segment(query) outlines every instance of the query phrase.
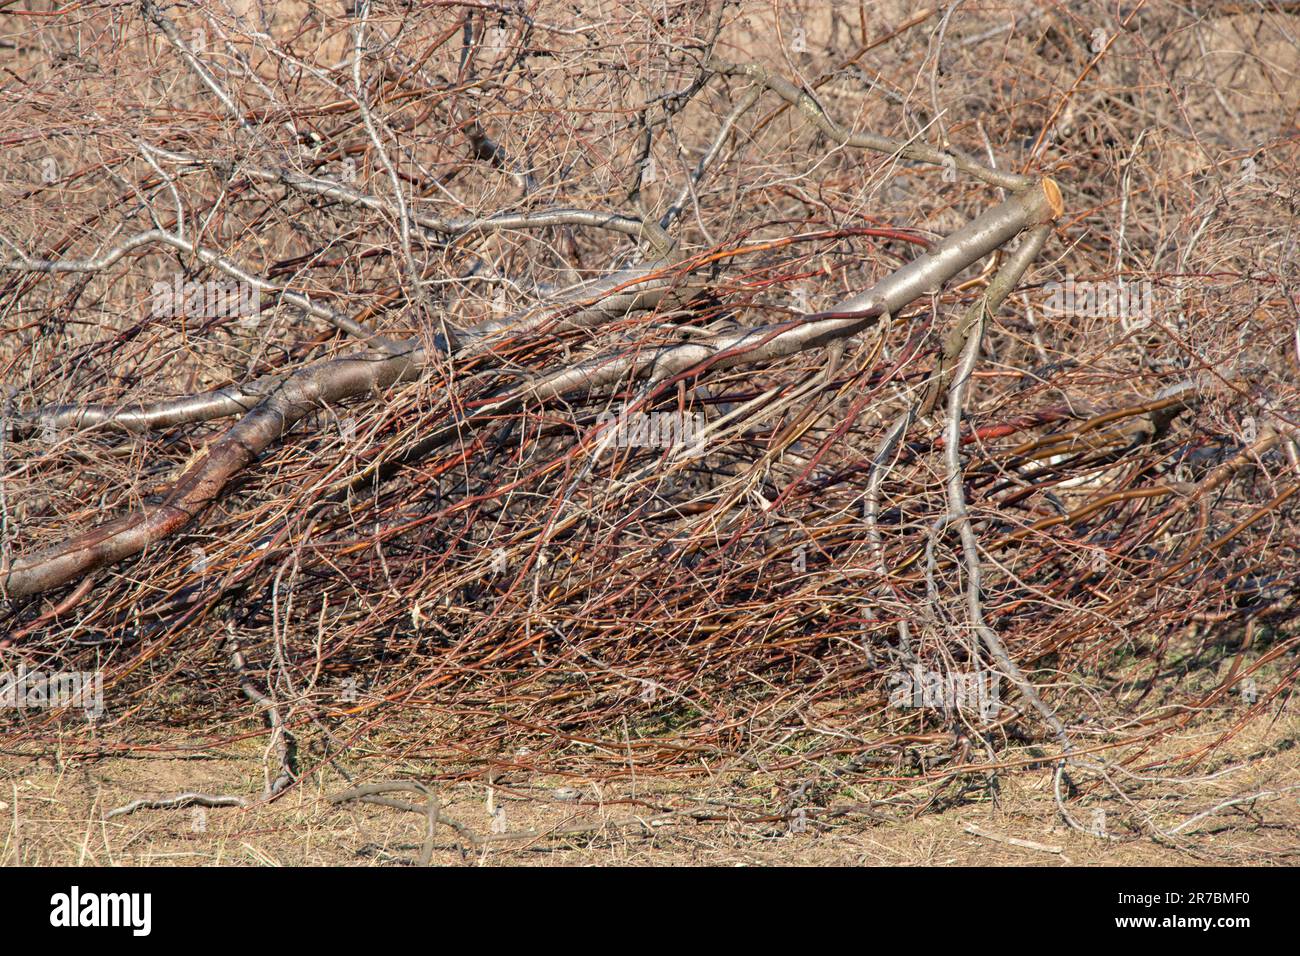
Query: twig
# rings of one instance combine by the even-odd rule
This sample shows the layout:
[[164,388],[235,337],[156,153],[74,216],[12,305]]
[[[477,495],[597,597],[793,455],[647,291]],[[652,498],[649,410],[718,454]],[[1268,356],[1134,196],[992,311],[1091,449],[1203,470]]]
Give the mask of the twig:
[[1063,848],[1059,846],[1055,846],[1003,835],[989,831],[973,823],[967,822],[962,829],[973,835],[1005,844],[1035,851],[1053,854],[1062,854]]

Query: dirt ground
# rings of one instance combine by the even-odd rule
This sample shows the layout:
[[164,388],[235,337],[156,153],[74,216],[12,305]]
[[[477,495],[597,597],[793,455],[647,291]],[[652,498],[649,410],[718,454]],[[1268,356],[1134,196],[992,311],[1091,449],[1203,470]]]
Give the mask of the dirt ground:
[[[848,865],[959,866],[1294,865],[1300,856],[1300,723],[1294,701],[1284,704],[1273,721],[1260,721],[1190,773],[1166,777],[1126,804],[1166,831],[1182,826],[1170,839],[1136,833],[1128,818],[1105,839],[1068,828],[1057,811],[1049,768],[999,774],[995,797],[984,787],[946,809],[915,815],[869,799],[842,815],[822,809],[802,822],[755,821],[745,807],[771,807],[772,783],[754,774],[611,782],[502,777],[491,790],[481,778],[436,787],[442,815],[475,832],[477,846],[439,825],[431,848],[433,865],[633,866]],[[372,805],[333,805],[328,798],[351,785],[336,771],[309,775],[273,804],[226,808],[147,809],[105,820],[106,811],[134,799],[188,790],[255,795],[262,785],[262,744],[251,740],[247,746],[165,756],[144,754],[92,759],[0,755],[0,865],[378,866],[415,864],[425,837],[425,815]],[[433,768],[414,761],[376,773],[364,759],[344,767],[354,784],[383,779],[429,780]],[[1167,744],[1183,752],[1228,725],[1222,716]],[[1096,820],[1096,793],[1071,799],[1076,820]],[[854,795],[871,797],[869,787],[852,787]],[[389,795],[406,803],[410,794]]]

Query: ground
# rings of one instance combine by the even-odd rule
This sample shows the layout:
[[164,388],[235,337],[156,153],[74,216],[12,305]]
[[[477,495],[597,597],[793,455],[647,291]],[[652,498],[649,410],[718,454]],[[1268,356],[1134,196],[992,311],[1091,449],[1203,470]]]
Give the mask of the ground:
[[[1001,774],[995,800],[984,789],[952,808],[915,815],[859,804],[857,812],[795,825],[741,820],[744,805],[759,805],[770,786],[756,775],[601,783],[570,778],[502,779],[490,799],[505,813],[493,835],[487,784],[479,779],[439,786],[443,813],[484,837],[484,845],[461,852],[449,827],[439,827],[432,855],[433,865],[800,865],[1101,866],[1222,864],[1293,865],[1300,859],[1300,725],[1292,701],[1271,721],[1259,721],[1194,772],[1144,795],[1145,807],[1166,831],[1198,814],[1241,796],[1269,791],[1258,799],[1221,808],[1169,841],[1130,832],[1103,840],[1066,827],[1053,800],[1049,768]],[[249,743],[180,757],[143,754],[92,759],[0,755],[0,865],[228,865],[411,865],[421,852],[424,816],[379,806],[332,805],[328,798],[350,786],[338,772],[310,776],[274,803],[242,808],[144,810],[106,821],[105,811],[139,797],[188,790],[256,794],[262,785],[262,743]],[[352,760],[346,769],[356,783],[382,778],[430,779],[418,760],[376,775],[365,760]],[[1167,746],[1181,753],[1229,725],[1223,717],[1206,721]],[[720,819],[702,822],[658,810],[687,807]]]

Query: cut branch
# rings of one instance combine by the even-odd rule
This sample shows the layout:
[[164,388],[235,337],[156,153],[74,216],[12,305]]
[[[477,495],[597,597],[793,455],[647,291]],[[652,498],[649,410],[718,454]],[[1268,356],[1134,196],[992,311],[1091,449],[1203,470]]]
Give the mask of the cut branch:
[[[579,363],[522,386],[477,413],[480,417],[516,407],[526,399],[544,402],[610,385],[626,377],[665,381],[685,375],[767,361],[826,344],[858,332],[886,313],[897,313],[913,300],[936,291],[948,280],[1026,228],[1049,222],[1062,213],[1059,189],[1046,178],[992,208],[863,293],[846,301],[833,311],[813,314],[792,322],[726,334],[691,343]],[[409,347],[402,352],[368,353],[322,362],[294,374],[279,385],[180,477],[162,504],[118,519],[52,548],[18,558],[0,580],[0,593],[15,599],[57,588],[92,570],[127,558],[184,528],[218,497],[229,480],[314,409],[419,377],[427,356],[422,349]],[[668,288],[625,290],[625,283],[608,279],[586,290],[589,294],[608,289],[619,304],[644,306],[646,295],[657,301]],[[564,307],[563,321],[571,323],[596,314],[609,315],[610,302],[599,300],[589,307]],[[438,435],[449,437],[466,424],[458,421]],[[556,315],[545,309],[531,320],[538,324]],[[477,330],[480,336],[499,329],[490,321]],[[517,320],[504,326],[517,331],[522,324]],[[468,353],[487,347],[481,342]]]

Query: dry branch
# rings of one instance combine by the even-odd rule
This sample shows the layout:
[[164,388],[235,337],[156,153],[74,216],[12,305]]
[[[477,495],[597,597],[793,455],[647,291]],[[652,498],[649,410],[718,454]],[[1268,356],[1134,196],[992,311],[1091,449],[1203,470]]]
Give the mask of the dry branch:
[[[1108,834],[1193,834],[1140,802],[1166,776],[1279,715],[1295,682],[1300,444],[1295,360],[1300,346],[1287,130],[1297,65],[1283,13],[1136,8],[1103,44],[1072,29],[1114,11],[1015,16],[974,3],[921,12],[874,35],[821,6],[615,5],[596,20],[548,1],[528,9],[362,4],[346,16],[269,6],[256,26],[213,4],[164,8],[146,0],[128,14],[76,7],[42,16],[7,64],[0,243],[0,667],[103,669],[111,731],[135,750],[138,721],[268,735],[268,793],[345,765],[356,743],[422,780],[408,809],[427,818],[442,783],[504,764],[524,773],[582,774],[614,786],[693,768],[763,780],[732,804],[652,808],[657,817],[784,827],[947,807],[1013,769],[1052,761],[1062,816],[1082,833],[1099,804],[1126,820]],[[155,281],[230,280],[269,300],[253,322],[140,309]],[[68,749],[66,711],[3,717],[7,747]],[[995,673],[1016,697],[985,710],[953,697],[971,677]],[[131,807],[236,800],[188,792]],[[1187,731],[1217,719],[1224,729],[1187,750]],[[788,14],[800,16],[805,50],[788,49]]]
[[[631,356],[599,357],[547,375],[497,399],[481,414],[495,414],[517,408],[525,399],[544,402],[638,378],[661,381],[770,360],[820,346],[860,331],[881,315],[896,313],[922,295],[937,293],[944,283],[1027,228],[1051,221],[1062,213],[1059,188],[1046,179],[992,208],[868,290],[828,311],[779,325],[742,331]],[[136,554],[186,527],[219,496],[231,479],[312,411],[416,378],[427,361],[423,350],[409,342],[404,351],[370,352],[317,364],[269,386],[269,394],[177,480],[166,500],[154,508],[118,519],[41,553],[17,557],[0,581],[0,592],[13,599],[59,587],[87,573]],[[167,422],[180,415],[227,409],[238,405],[243,395],[200,398],[135,416]],[[442,431],[449,437],[470,423],[457,421]],[[633,295],[638,306],[649,294],[640,289]],[[607,313],[611,304],[601,299],[597,305]],[[564,321],[572,325],[578,317],[568,314]],[[55,415],[76,417],[62,410]]]

